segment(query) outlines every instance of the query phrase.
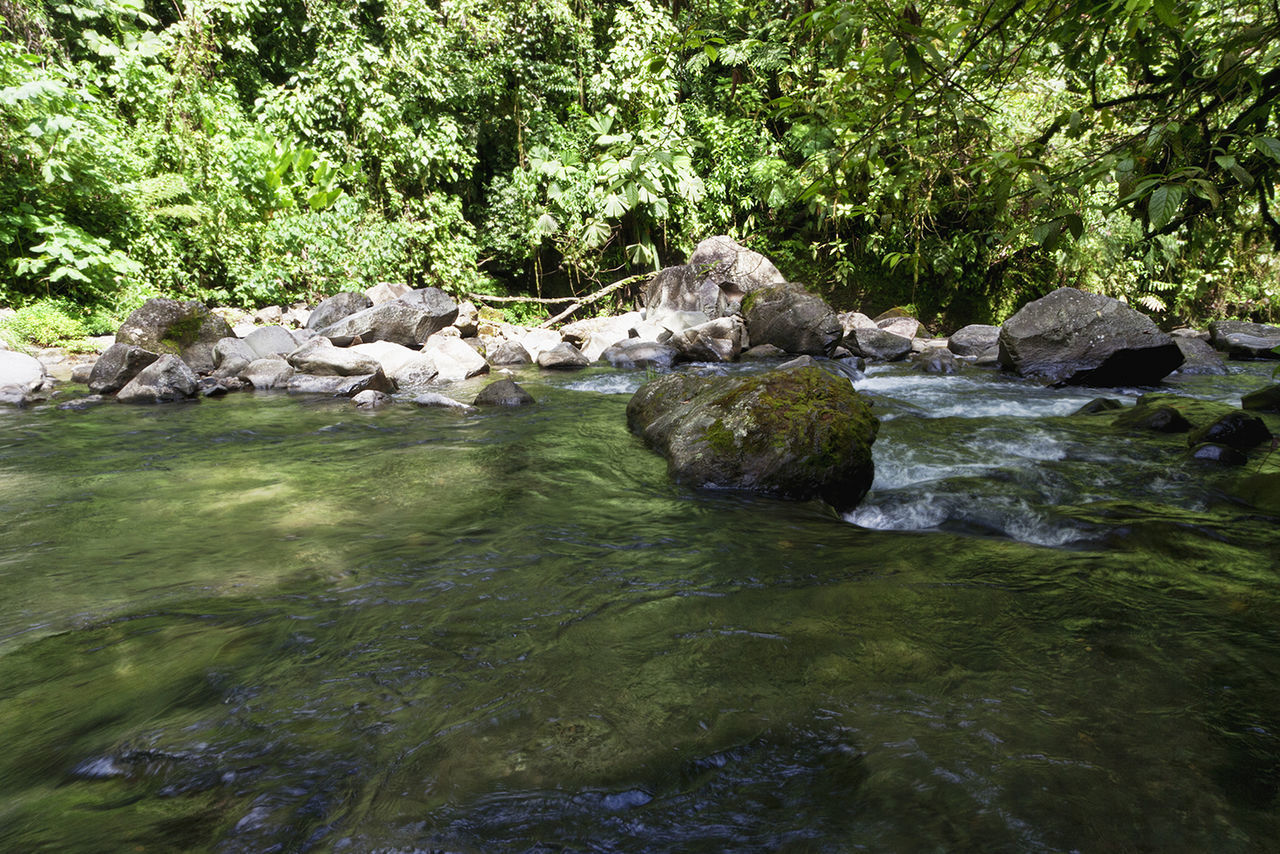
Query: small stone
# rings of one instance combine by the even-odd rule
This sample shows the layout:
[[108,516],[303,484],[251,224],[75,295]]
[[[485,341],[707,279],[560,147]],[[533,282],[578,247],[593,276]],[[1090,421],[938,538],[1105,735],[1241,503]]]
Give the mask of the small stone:
[[537,358],[537,364],[541,367],[547,369],[575,369],[585,367],[590,364],[585,355],[570,343],[563,341],[561,343],[540,353]]
[[528,392],[511,379],[501,379],[485,387],[477,396],[474,401],[474,406],[519,406],[532,404],[536,401]]
[[1093,415],[1123,409],[1124,405],[1120,400],[1107,398],[1095,398],[1082,406],[1072,414],[1075,415]]
[[422,407],[444,408],[459,411],[471,411],[473,407],[442,394],[433,392],[429,392],[418,396],[413,399],[413,403]]
[[1230,466],[1244,466],[1247,462],[1247,456],[1239,450],[1222,444],[1212,443],[1201,443],[1192,448],[1190,454],[1193,459]]
[[392,397],[384,392],[369,389],[355,394],[351,399],[357,408],[370,409],[385,407],[393,402]]

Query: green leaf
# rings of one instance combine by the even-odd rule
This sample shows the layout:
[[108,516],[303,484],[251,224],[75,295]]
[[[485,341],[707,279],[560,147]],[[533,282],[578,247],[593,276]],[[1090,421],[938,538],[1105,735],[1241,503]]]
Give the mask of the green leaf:
[[1174,31],[1181,32],[1182,28],[1181,24],[1175,10],[1175,0],[1153,0],[1152,6],[1159,21]]
[[1251,141],[1254,147],[1261,153],[1270,157],[1280,163],[1280,141],[1273,137],[1259,136],[1254,136]]
[[629,208],[624,199],[616,193],[610,193],[605,200],[603,208],[603,215],[607,218],[618,218],[624,215]]
[[558,232],[560,228],[559,222],[549,213],[543,213],[538,219],[535,226],[537,231],[544,236],[549,236]]
[[1065,225],[1067,229],[1077,241],[1082,238],[1084,231],[1084,224],[1083,219],[1078,213],[1068,213],[1064,218]]
[[1148,200],[1148,217],[1151,230],[1156,231],[1166,226],[1172,219],[1182,204],[1185,192],[1182,187],[1175,185],[1162,185],[1154,190]]

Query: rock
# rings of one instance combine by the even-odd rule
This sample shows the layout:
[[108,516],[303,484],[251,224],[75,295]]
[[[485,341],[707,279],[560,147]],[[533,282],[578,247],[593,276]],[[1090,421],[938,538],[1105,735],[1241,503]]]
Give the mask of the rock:
[[410,286],[401,282],[381,282],[367,289],[364,294],[374,306],[384,304],[400,298],[413,291]]
[[287,388],[289,382],[296,373],[294,367],[284,360],[276,359],[260,359],[251,363],[239,373],[238,377],[252,386],[255,390],[262,390]]
[[840,342],[843,332],[841,324],[834,310],[821,298],[804,290],[800,286],[783,284],[759,287],[741,300],[741,307],[750,341],[754,344],[772,344],[789,353],[828,356]]
[[1002,368],[1053,385],[1135,386],[1154,385],[1182,364],[1184,356],[1170,335],[1160,331],[1149,318],[1117,300],[1064,287],[1024,306],[1000,328],[999,358]]
[[627,339],[618,342],[603,351],[602,358],[615,368],[624,370],[647,369],[666,371],[671,369],[679,355],[678,351],[671,345],[637,339]]
[[458,338],[432,336],[423,347],[422,353],[431,358],[438,371],[436,382],[457,382],[488,371],[490,365],[476,350]]
[[431,335],[451,325],[457,317],[457,303],[443,291],[437,288],[425,288],[412,291],[396,299],[357,312],[319,330],[319,334],[342,346],[355,342],[364,343],[387,341],[411,347],[422,345]]
[[[656,323],[652,324],[660,330],[672,334],[678,334],[706,323],[708,319],[704,312],[676,311],[661,315]],[[662,341],[662,332],[659,332],[654,340]]]
[[744,361],[760,361],[774,359],[785,359],[789,354],[780,348],[772,344],[759,344],[751,347],[740,354],[740,359]]
[[535,402],[534,398],[524,389],[511,379],[500,379],[484,388],[477,396],[474,401],[474,406],[518,406],[531,404]]
[[820,367],[819,363],[813,356],[803,355],[782,363],[775,368],[777,370],[791,370],[808,367]]
[[233,336],[232,329],[224,319],[196,301],[181,301],[164,298],[152,298],[131,314],[117,331],[116,341],[141,347],[154,353],[179,355],[195,372],[208,373],[214,371],[213,348],[219,339]]
[[563,339],[559,332],[548,329],[534,329],[523,333],[516,339],[529,355],[532,362],[536,362],[539,356],[543,351],[551,349],[562,343]]
[[1203,443],[1191,448],[1190,455],[1193,459],[1230,466],[1242,466],[1246,464],[1248,459],[1246,455],[1237,449],[1222,444],[1208,443]]
[[1165,433],[1188,432],[1192,426],[1190,422],[1178,409],[1168,405],[1139,405],[1119,416],[1115,422],[1116,426],[1139,429],[1143,429]]
[[683,373],[667,374],[640,387],[627,406],[628,427],[667,458],[669,471],[677,480],[691,485],[746,489],[793,499],[823,498],[842,512],[855,506],[867,492],[873,479],[871,448],[879,425],[866,402],[849,383],[813,366],[752,376],[721,376],[701,377]]
[[1117,399],[1105,398],[1095,398],[1082,406],[1073,413],[1073,415],[1094,415],[1112,411],[1120,410],[1124,408],[1123,402]]
[[637,326],[643,326],[644,322],[639,312],[629,312],[622,315],[598,318],[590,318],[567,325],[561,329],[562,338],[581,350],[590,363],[600,359],[606,349],[621,341],[630,339]]
[[1206,443],[1225,445],[1241,451],[1247,451],[1272,439],[1273,435],[1260,418],[1242,411],[1234,411],[1222,416],[1211,423],[1195,430],[1188,438],[1188,444],[1194,446]]
[[999,327],[985,324],[971,324],[958,330],[949,337],[947,347],[954,355],[962,357],[977,357],[998,352]]
[[646,286],[643,298],[646,320],[661,324],[671,314],[694,313],[700,314],[702,322],[721,316],[728,311],[728,303],[725,296],[714,282],[699,274],[695,268],[687,264],[665,268],[655,273]]
[[281,326],[267,326],[257,328],[248,334],[243,340],[253,355],[249,362],[259,358],[283,357],[294,351],[302,343],[288,330]]
[[916,338],[920,332],[921,324],[917,319],[910,317],[895,316],[882,319],[876,321],[876,326],[881,330],[910,339]]
[[1242,400],[1242,407],[1246,410],[1280,412],[1280,385],[1272,385],[1245,395]]
[[1182,375],[1224,375],[1228,373],[1226,366],[1216,350],[1205,341],[1195,337],[1174,335],[1173,340],[1183,354],[1184,360],[1176,372]]
[[381,371],[381,366],[375,359],[347,348],[334,346],[328,338],[321,337],[312,339],[298,347],[287,356],[287,360],[299,373],[323,376],[365,376]]
[[443,408],[461,411],[469,411],[474,409],[474,407],[448,397],[442,394],[432,392],[420,395],[412,401],[417,405],[423,407],[428,407]]
[[162,403],[186,400],[196,397],[198,390],[198,376],[179,356],[172,354],[164,354],[145,367],[117,393],[117,400],[126,403]]
[[77,398],[60,403],[56,406],[59,410],[80,411],[86,410],[105,403],[111,398],[102,395],[92,394],[86,396]]
[[384,373],[395,385],[398,390],[408,392],[425,390],[437,376],[439,372],[434,360],[426,353],[386,341],[380,341],[367,344],[353,345],[350,350],[360,355],[372,359],[381,366]]
[[[240,381],[235,379],[223,379],[210,376],[198,378],[197,383],[197,395],[203,398],[221,397],[232,391],[241,387]],[[234,390],[227,382],[235,384]]]
[[19,406],[24,406],[37,399],[37,395],[47,384],[48,378],[43,364],[37,358],[12,350],[0,350],[0,403]]
[[97,394],[114,394],[120,390],[141,371],[159,358],[158,354],[135,345],[116,343],[108,347],[94,364],[91,370],[88,382],[90,391]]
[[871,361],[898,361],[912,353],[912,340],[875,328],[856,327],[845,336],[841,344],[855,355],[863,357]]
[[257,359],[262,357],[243,339],[233,336],[229,336],[218,340],[213,347],[212,355],[216,371],[225,375],[238,373],[243,367]]
[[316,331],[332,325],[353,314],[371,307],[373,303],[365,294],[346,292],[340,292],[322,301],[309,315],[306,324],[307,329]]
[[293,329],[301,329],[305,327],[310,315],[310,310],[305,303],[296,303],[284,312],[280,325]]
[[384,407],[391,404],[394,400],[391,396],[383,392],[370,389],[367,389],[352,396],[351,400],[355,404],[357,408],[366,409],[372,409]]
[[849,312],[844,312],[837,315],[842,327],[843,333],[846,337],[851,330],[859,328],[878,329],[878,325],[868,316],[860,312],[853,311]]
[[74,366],[71,373],[70,382],[78,384],[88,384],[95,363],[81,363]]
[[951,375],[959,373],[962,366],[950,350],[934,347],[912,356],[912,368],[917,371],[929,374],[940,375]]
[[458,314],[453,324],[463,338],[469,338],[478,336],[479,318],[478,309],[472,301],[464,301],[458,305]]
[[311,394],[352,397],[366,390],[378,391],[390,394],[395,391],[394,386],[379,368],[375,373],[357,376],[294,374],[288,381],[286,387],[290,393]]
[[710,321],[671,336],[667,343],[676,350],[684,360],[699,362],[733,362],[748,344],[745,322],[739,317],[725,317]]
[[744,297],[762,288],[785,283],[786,279],[769,259],[759,253],[742,246],[728,236],[720,235],[705,239],[699,243],[689,259],[688,264],[702,280],[716,287],[729,311],[741,303]]
[[586,367],[591,362],[575,347],[566,341],[548,350],[544,350],[537,358],[537,364],[541,367],[547,369],[574,369]]
[[1273,351],[1280,346],[1280,327],[1265,324],[1237,321],[1216,321],[1209,324],[1210,343],[1217,349],[1228,353],[1230,357],[1238,359],[1280,359],[1280,355]]
[[495,346],[489,357],[490,365],[516,365],[531,364],[533,360],[524,346],[517,341],[503,341]]

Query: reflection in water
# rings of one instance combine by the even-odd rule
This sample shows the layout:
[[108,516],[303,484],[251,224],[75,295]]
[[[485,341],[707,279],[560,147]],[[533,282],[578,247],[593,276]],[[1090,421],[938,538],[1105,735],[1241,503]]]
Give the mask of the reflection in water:
[[601,371],[526,380],[539,406],[467,416],[405,407],[366,416],[340,403],[245,395],[183,408],[0,412],[0,567],[5,603],[0,623],[0,849],[79,851],[856,851],[1266,850],[1280,834],[1276,520],[1221,498],[1216,481],[1172,456],[1163,440],[1101,438],[1099,422],[1064,417],[1092,393],[1044,391],[984,374],[928,383],[895,367],[864,380],[882,418],[874,492],[847,522],[821,506],[686,489],[668,482],[664,463],[625,432],[626,396],[644,377]]

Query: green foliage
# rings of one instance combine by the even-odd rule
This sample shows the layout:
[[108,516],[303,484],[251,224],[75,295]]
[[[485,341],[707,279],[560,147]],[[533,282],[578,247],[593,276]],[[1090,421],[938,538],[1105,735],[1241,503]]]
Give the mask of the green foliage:
[[15,346],[48,347],[63,347],[73,350],[88,351],[93,347],[86,339],[91,332],[78,307],[64,299],[44,298],[24,306],[0,323],[0,333]]

